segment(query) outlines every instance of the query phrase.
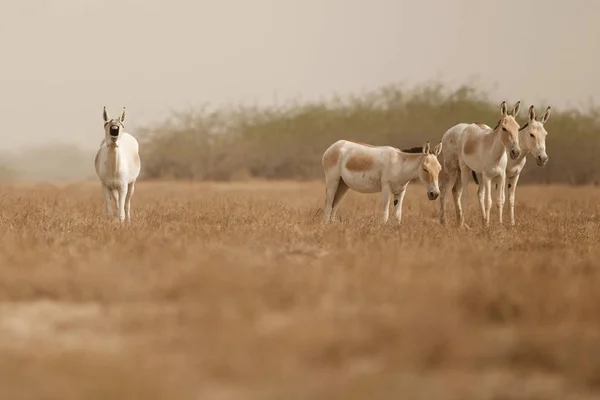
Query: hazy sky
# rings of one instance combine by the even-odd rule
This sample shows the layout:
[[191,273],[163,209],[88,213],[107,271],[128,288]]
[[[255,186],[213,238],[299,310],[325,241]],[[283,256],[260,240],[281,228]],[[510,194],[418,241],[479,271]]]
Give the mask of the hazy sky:
[[417,83],[433,79],[458,84],[475,78],[498,100],[536,102],[536,107],[578,105],[600,93],[599,65],[600,49],[600,0],[549,1],[545,0],[135,0],[21,0],[0,2],[0,44],[3,50],[1,83],[2,147],[11,148],[33,144],[73,142],[83,147],[96,148],[103,134],[101,116],[104,103],[116,115],[124,104],[129,112],[126,127],[135,135],[135,127],[165,117],[171,109],[241,101],[266,103],[298,97],[306,99],[365,90],[395,82]]

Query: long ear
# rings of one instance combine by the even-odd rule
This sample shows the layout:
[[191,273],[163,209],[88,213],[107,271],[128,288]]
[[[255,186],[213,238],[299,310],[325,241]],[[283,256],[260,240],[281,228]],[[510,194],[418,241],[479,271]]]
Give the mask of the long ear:
[[507,115],[507,106],[505,101],[504,100],[501,104],[500,109],[502,117]]
[[437,157],[441,153],[442,149],[442,142],[440,141],[433,149],[432,154],[436,156]]
[[122,113],[120,117],[120,122],[124,122],[126,114],[126,109],[127,108],[123,107]]
[[430,143],[428,140],[423,147],[423,154],[429,154],[430,148]]
[[551,108],[552,107],[548,106],[541,120],[542,124],[546,123],[549,118],[551,114]]
[[531,122],[535,121],[536,116],[534,108],[534,105],[531,105],[529,108],[529,121]]
[[103,116],[104,122],[107,122],[110,118],[110,117],[107,111],[106,106],[104,106],[103,109]]
[[510,114],[514,117],[516,118],[520,110],[520,101],[518,101],[514,106]]

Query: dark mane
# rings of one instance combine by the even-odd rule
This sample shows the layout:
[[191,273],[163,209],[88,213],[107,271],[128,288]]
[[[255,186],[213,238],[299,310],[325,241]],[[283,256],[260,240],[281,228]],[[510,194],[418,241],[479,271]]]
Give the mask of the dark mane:
[[519,131],[521,131],[527,128],[529,124],[529,122],[528,122],[520,128]]
[[401,149],[402,152],[407,153],[423,153],[423,146],[416,146],[418,147],[414,147],[405,149]]
[[500,125],[502,121],[502,119],[500,119],[497,124],[493,129],[493,131],[497,130]]

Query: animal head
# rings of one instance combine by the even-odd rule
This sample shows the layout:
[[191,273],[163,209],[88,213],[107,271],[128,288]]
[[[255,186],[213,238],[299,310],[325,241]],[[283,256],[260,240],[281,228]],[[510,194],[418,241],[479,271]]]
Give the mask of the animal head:
[[538,166],[544,166],[547,162],[549,158],[546,152],[546,140],[547,132],[544,126],[551,114],[551,108],[549,105],[540,120],[537,120],[533,104],[529,109],[529,120],[521,130],[525,130],[526,135],[524,140],[527,148],[535,158]]
[[121,135],[124,129],[123,123],[125,119],[125,107],[123,107],[122,113],[120,117],[111,119],[107,111],[106,106],[104,106],[103,110],[103,114],[105,134],[107,144],[116,144]]
[[508,151],[511,158],[515,159],[519,157],[521,153],[521,149],[519,143],[519,136],[518,132],[520,127],[516,119],[520,109],[520,100],[516,103],[510,113],[507,110],[507,106],[505,100],[501,104],[501,118],[496,129],[500,129],[503,144]]
[[442,148],[442,144],[441,142],[431,150],[429,141],[425,143],[422,149],[423,156],[419,176],[420,181],[427,187],[427,195],[430,201],[437,199],[440,193],[439,185],[438,181],[441,170],[441,165],[436,157],[441,153]]

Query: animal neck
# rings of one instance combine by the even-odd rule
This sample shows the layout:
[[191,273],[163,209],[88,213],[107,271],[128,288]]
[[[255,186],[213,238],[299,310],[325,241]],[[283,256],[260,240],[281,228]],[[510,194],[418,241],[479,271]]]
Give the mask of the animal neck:
[[523,127],[525,129],[520,130],[519,133],[519,142],[521,150],[521,157],[525,156],[530,152],[530,148],[528,146],[528,142],[529,130],[527,129],[527,125]]
[[490,151],[490,155],[493,160],[496,161],[500,160],[505,153],[506,153],[507,149],[502,139],[502,128],[499,124],[496,129],[490,133],[488,138],[492,143]]
[[418,178],[424,154],[420,153],[415,154],[403,153],[399,153],[399,157],[398,162],[399,162],[398,175],[401,180],[407,182]]

